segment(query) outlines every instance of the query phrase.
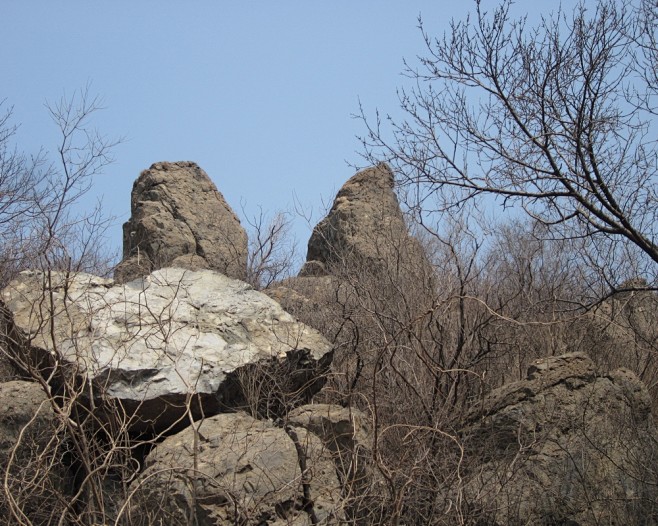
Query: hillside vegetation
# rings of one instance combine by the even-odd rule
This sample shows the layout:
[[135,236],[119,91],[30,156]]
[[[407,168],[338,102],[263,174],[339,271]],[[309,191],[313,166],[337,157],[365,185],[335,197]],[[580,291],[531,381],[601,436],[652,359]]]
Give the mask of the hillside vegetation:
[[658,79],[657,6],[650,1],[598,0],[593,4],[543,18],[535,28],[511,17],[509,0],[487,13],[478,1],[474,15],[438,38],[425,32],[426,54],[406,68],[416,87],[400,93],[403,121],[364,114],[363,154],[368,165],[344,183],[323,219],[314,227],[301,270],[295,269],[284,214],[244,226],[206,172],[193,161],[156,162],[137,176],[131,196],[131,216],[123,228],[123,255],[118,264],[103,251],[102,235],[108,224],[100,209],[81,214],[77,205],[110,158],[114,143],[92,129],[91,119],[99,104],[86,92],[48,107],[62,137],[55,158],[30,157],[10,147],[15,128],[8,110],[0,120],[0,482],[0,523],[10,525],[106,526],[197,525],[601,525],[658,523],[658,434],[653,415],[658,409],[658,268],[655,116]]

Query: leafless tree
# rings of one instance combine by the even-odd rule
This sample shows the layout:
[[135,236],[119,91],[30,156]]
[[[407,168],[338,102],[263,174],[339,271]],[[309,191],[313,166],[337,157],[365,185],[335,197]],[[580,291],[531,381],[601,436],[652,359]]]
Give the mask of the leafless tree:
[[99,205],[91,211],[81,211],[77,204],[90,189],[93,179],[112,161],[111,150],[119,142],[102,136],[92,127],[91,118],[101,107],[100,98],[91,96],[88,89],[84,89],[69,98],[64,97],[56,103],[47,105],[47,110],[59,131],[60,141],[56,148],[54,158],[44,149],[31,156],[20,152],[12,143],[18,127],[11,122],[11,109],[6,110],[0,121],[0,281],[3,286],[20,270],[37,266],[46,269],[92,270],[100,272],[107,268],[111,256],[103,251],[102,236],[110,221],[102,212]]
[[[103,249],[102,236],[110,221],[98,206],[90,212],[81,210],[80,201],[90,189],[94,178],[112,161],[111,150],[119,142],[102,136],[92,127],[92,117],[101,108],[100,99],[91,95],[87,88],[64,98],[53,104],[47,104],[47,109],[59,132],[60,141],[54,150],[54,156],[44,149],[30,157],[13,145],[17,126],[12,124],[10,108],[0,119],[0,286],[4,287],[19,272],[26,269],[40,269],[48,281],[55,271],[73,272],[82,271],[107,272],[110,256]],[[0,362],[10,361],[17,369],[19,375],[41,386],[45,395],[43,406],[51,410],[25,423],[3,467],[1,507],[6,520],[17,524],[61,524],[74,516],[87,517],[96,513],[103,500],[98,482],[99,474],[121,468],[121,462],[125,461],[124,433],[116,436],[115,448],[107,449],[103,425],[95,425],[92,418],[80,418],[76,424],[73,414],[80,406],[74,403],[81,393],[81,386],[57,368],[58,360],[45,376],[42,362],[35,362],[29,347],[15,331],[9,331],[8,314],[2,304],[3,327]],[[75,457],[80,464],[82,476],[76,489],[65,483],[66,460]],[[39,307],[48,324],[56,307],[45,293]],[[91,505],[84,511],[79,504],[83,500]],[[52,380],[59,377],[59,387]],[[54,349],[55,358],[60,350]]]
[[0,247],[2,251],[1,283],[6,284],[16,271],[25,265],[32,255],[30,251],[30,227],[39,213],[34,206],[34,202],[40,202],[45,198],[44,185],[46,177],[42,166],[46,163],[44,152],[39,152],[32,158],[17,150],[11,143],[18,127],[12,123],[12,108],[7,108],[0,119]]
[[258,215],[247,219],[250,230],[247,263],[247,274],[246,281],[258,290],[267,288],[275,282],[280,281],[291,275],[293,267],[296,262],[296,244],[290,233],[291,227],[291,218],[284,212],[279,212],[269,219],[261,208]]
[[[405,116],[400,121],[389,117],[385,127],[379,114],[374,120],[361,113],[369,131],[363,139],[366,158],[392,162],[403,184],[415,186],[419,203],[425,204],[428,196],[439,196],[441,210],[460,208],[465,201],[491,195],[501,207],[517,207],[548,228],[548,238],[583,238],[589,261],[603,271],[612,260],[625,261],[655,286],[658,259],[657,152],[653,120],[657,107],[656,3],[647,1],[599,0],[595,3],[581,2],[571,14],[559,8],[532,28],[525,19],[513,19],[510,0],[488,11],[485,1],[476,1],[474,16],[452,23],[449,31],[441,37],[432,37],[420,21],[426,54],[417,64],[407,63],[405,71],[414,86],[400,91],[400,104]],[[605,273],[606,286],[616,287],[629,276]]]

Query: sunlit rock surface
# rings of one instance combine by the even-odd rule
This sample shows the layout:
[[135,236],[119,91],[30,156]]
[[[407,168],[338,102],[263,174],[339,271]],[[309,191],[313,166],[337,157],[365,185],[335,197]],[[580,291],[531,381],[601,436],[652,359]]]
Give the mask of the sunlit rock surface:
[[166,267],[145,277],[122,285],[86,274],[69,275],[57,273],[24,272],[3,291],[2,299],[13,316],[13,322],[41,355],[50,358],[49,367],[59,358],[90,385],[83,394],[91,399],[112,398],[122,402],[134,420],[130,426],[166,428],[190,413],[207,416],[226,409],[256,402],[264,413],[282,411],[307,400],[322,386],[323,376],[330,362],[332,347],[318,332],[292,318],[273,300],[244,283],[210,270],[194,271]]
[[123,260],[116,269],[115,278],[118,282],[126,282],[146,275],[154,270],[166,267],[181,267],[191,269],[214,269],[232,278],[245,279],[247,263],[247,235],[235,214],[204,170],[191,161],[154,163],[148,170],[143,171],[133,185],[131,197],[131,218],[123,225]]

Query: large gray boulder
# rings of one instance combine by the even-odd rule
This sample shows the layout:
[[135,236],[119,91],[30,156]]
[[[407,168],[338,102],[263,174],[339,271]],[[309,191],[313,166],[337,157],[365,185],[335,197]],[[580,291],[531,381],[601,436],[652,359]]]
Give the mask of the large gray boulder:
[[192,269],[212,268],[232,278],[245,279],[247,262],[247,236],[238,218],[205,172],[193,162],[160,162],[143,171],[133,185],[131,200],[131,217],[123,226],[123,260],[116,269],[115,278],[118,282],[125,282],[144,276],[157,269],[171,266]]
[[652,417],[650,400],[646,388],[632,372],[622,369],[606,374],[599,373],[590,359],[581,352],[539,360],[529,368],[527,379],[509,384],[495,390],[472,409],[467,417],[462,435],[467,463],[461,469],[459,497],[473,516],[479,514],[481,524],[519,525],[576,524],[581,526],[604,524],[655,524],[658,519],[658,474],[655,468],[658,435]]
[[318,438],[304,429],[291,426],[279,427],[268,421],[257,420],[244,413],[216,415],[167,439],[156,447],[146,460],[146,468],[131,488],[132,497],[125,508],[130,524],[147,526],[153,524],[215,526],[240,524],[281,525],[344,524],[340,485],[331,456]]
[[321,387],[332,356],[332,346],[316,331],[294,319],[273,300],[244,283],[210,270],[192,271],[179,268],[164,268],[140,279],[121,285],[86,274],[24,272],[2,292],[2,298],[26,344],[46,376],[54,372],[73,374],[89,385],[79,394],[101,415],[108,400],[119,401],[127,415],[129,428],[161,431],[173,425],[184,425],[189,419],[212,415],[227,409],[243,408],[266,417],[275,417],[308,400]]

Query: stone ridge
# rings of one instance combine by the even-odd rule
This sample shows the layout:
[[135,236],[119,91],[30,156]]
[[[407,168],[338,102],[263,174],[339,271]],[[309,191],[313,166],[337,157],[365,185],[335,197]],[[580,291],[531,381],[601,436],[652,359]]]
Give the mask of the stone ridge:
[[123,260],[114,272],[116,281],[122,283],[145,276],[154,270],[168,266],[192,269],[214,269],[232,278],[245,279],[247,262],[247,236],[238,218],[206,173],[195,162],[155,162],[149,169],[142,172],[134,184],[131,196],[131,218],[123,225]]

